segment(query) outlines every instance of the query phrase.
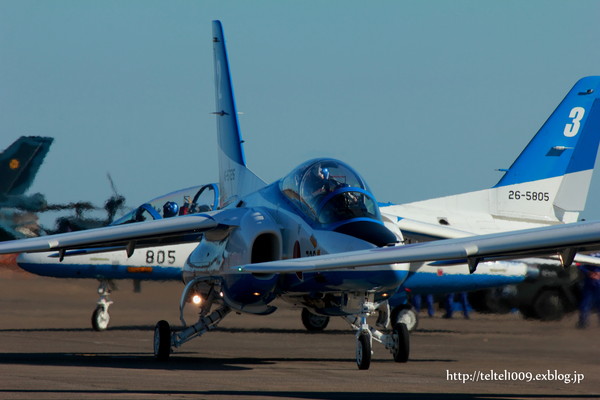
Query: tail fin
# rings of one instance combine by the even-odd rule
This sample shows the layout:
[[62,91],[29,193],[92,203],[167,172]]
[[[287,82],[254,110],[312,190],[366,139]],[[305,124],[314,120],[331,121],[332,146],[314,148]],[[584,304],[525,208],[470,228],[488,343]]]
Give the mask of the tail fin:
[[217,126],[219,153],[219,182],[221,194],[220,207],[224,207],[236,201],[243,196],[264,187],[265,183],[247,168],[244,154],[234,98],[228,59],[222,27],[220,21],[213,21],[213,40],[215,71],[216,101],[217,111],[213,114],[217,115]]
[[584,209],[595,163],[600,137],[600,77],[586,77],[578,81],[546,122],[496,185],[496,201],[492,205],[492,213],[502,217],[530,218],[537,219],[554,216],[561,222],[573,222],[577,220],[579,212]]
[[47,137],[28,137],[22,136],[10,146],[0,154],[0,195],[4,196],[13,195],[22,195],[29,189],[54,139]]
[[521,229],[543,225],[577,221],[579,213],[584,209],[600,141],[600,77],[587,77],[579,80],[497,184],[489,189],[400,205],[392,205],[382,208],[383,212],[397,218],[401,230],[440,238],[439,228],[448,228],[473,233],[482,233]]

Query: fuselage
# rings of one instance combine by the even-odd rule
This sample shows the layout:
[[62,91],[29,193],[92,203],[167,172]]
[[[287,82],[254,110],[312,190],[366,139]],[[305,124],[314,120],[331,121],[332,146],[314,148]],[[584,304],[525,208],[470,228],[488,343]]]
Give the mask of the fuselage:
[[[369,292],[380,298],[391,296],[408,276],[409,265],[380,265],[357,270],[348,269],[344,270],[301,274],[288,274],[256,275],[238,272],[235,267],[252,263],[329,254],[398,244],[402,239],[399,231],[393,232],[384,226],[375,200],[360,176],[344,163],[330,159],[318,159],[303,164],[286,177],[242,199],[231,211],[237,226],[207,232],[189,258],[182,273],[185,283],[202,276],[221,280],[223,296],[232,304],[250,305],[255,309],[266,308],[274,298],[302,299],[302,304],[311,304],[314,300],[344,292]],[[325,169],[328,176],[317,176],[318,169]]]

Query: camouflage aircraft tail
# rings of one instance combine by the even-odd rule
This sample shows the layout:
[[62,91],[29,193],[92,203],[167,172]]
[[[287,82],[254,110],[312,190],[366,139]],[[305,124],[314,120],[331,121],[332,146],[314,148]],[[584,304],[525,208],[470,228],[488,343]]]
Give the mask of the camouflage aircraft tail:
[[32,136],[22,136],[5,150],[0,155],[0,196],[11,196],[24,194],[30,187],[53,141],[53,138]]

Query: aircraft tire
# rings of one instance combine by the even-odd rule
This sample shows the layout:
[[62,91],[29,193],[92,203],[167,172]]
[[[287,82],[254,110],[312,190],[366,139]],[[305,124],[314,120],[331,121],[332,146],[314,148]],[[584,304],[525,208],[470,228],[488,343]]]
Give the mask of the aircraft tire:
[[394,361],[400,363],[405,363],[408,361],[410,350],[410,341],[409,332],[406,324],[400,322],[395,324],[393,330],[394,337],[396,341],[395,345],[395,349],[393,352]]
[[92,328],[96,331],[103,331],[107,329],[110,320],[110,316],[108,312],[102,306],[98,306],[94,311],[91,318]]
[[324,330],[327,326],[329,322],[330,318],[326,316],[317,315],[311,312],[307,309],[303,307],[301,315],[302,322],[305,328],[310,332],[320,332]]
[[525,319],[539,319],[539,318],[531,306],[532,305],[522,305],[519,307],[519,311]]
[[161,361],[167,361],[170,355],[171,351],[171,331],[169,323],[167,321],[161,320],[156,324],[154,334],[154,353],[156,360]]
[[538,295],[533,304],[533,309],[540,320],[545,321],[558,321],[565,315],[565,301],[561,293],[556,290],[544,290]]
[[416,330],[418,326],[419,320],[418,314],[412,306],[408,305],[403,305],[395,308],[392,312],[392,322],[393,326],[397,323],[401,323],[405,324],[409,332]]
[[369,369],[371,361],[372,355],[371,339],[369,333],[361,333],[358,337],[356,345],[356,360],[359,370],[365,370]]

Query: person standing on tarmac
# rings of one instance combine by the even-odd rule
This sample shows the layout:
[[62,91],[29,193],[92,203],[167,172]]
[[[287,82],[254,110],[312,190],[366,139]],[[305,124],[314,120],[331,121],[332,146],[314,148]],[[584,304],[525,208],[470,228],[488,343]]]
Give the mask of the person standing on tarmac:
[[[451,319],[454,311],[455,293],[450,293],[445,298],[445,305],[446,311],[442,318]],[[459,299],[460,307],[461,305],[463,313],[465,319],[470,319],[469,311],[470,309],[470,305],[468,301],[467,294],[466,292],[461,292],[457,293]]]
[[[582,272],[583,276],[581,299],[579,306],[579,319],[577,325],[578,328],[587,328],[589,316],[592,310],[596,310],[600,319],[600,266],[588,264],[580,264],[577,268]],[[595,256],[600,256],[600,252],[592,255]]]

